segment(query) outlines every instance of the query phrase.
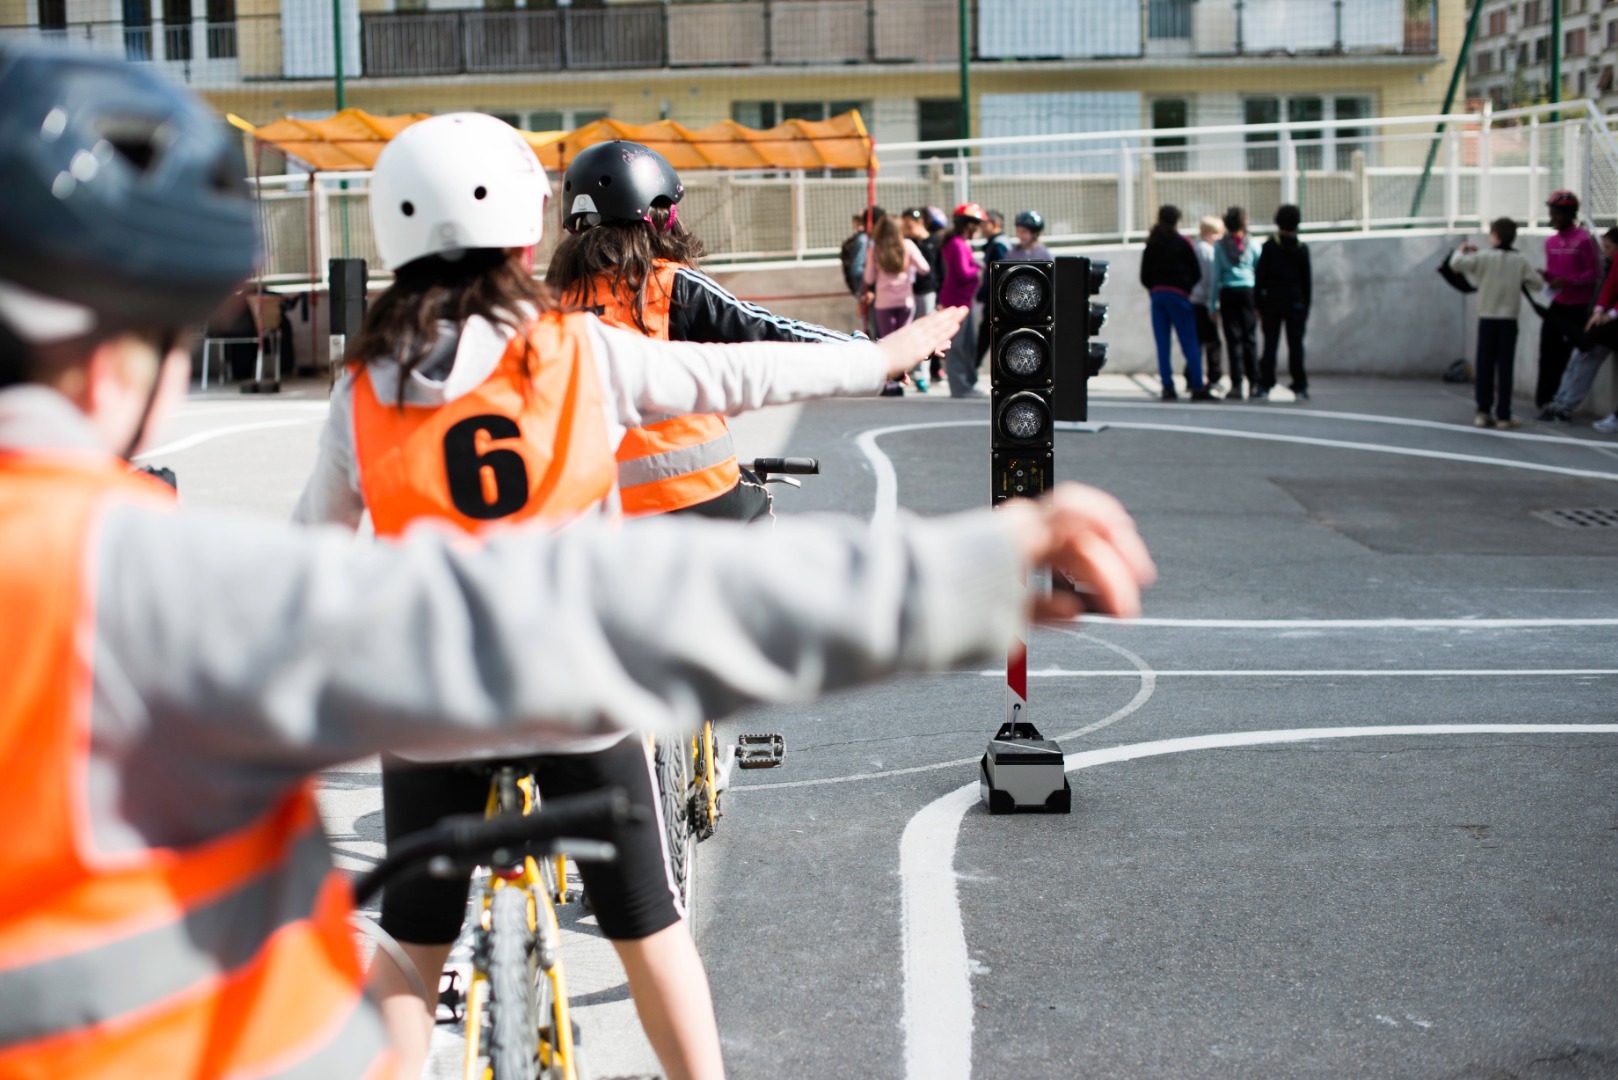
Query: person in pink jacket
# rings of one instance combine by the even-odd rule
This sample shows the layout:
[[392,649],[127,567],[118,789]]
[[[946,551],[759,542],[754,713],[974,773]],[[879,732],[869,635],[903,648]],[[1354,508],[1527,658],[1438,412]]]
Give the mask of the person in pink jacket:
[[[984,271],[972,252],[971,242],[988,216],[977,203],[966,203],[954,208],[951,234],[941,244],[940,253],[944,271],[944,280],[939,292],[938,303],[940,307],[964,306],[971,310]],[[987,396],[977,385],[976,327],[974,318],[969,315],[958,332],[946,361],[950,393],[953,398],[979,398]]]
[[1544,278],[1553,293],[1548,315],[1541,324],[1539,369],[1536,384],[1535,405],[1542,410],[1555,398],[1574,346],[1581,335],[1602,276],[1602,260],[1596,239],[1578,224],[1579,199],[1572,191],[1560,190],[1552,194],[1547,203],[1553,234],[1546,239]]

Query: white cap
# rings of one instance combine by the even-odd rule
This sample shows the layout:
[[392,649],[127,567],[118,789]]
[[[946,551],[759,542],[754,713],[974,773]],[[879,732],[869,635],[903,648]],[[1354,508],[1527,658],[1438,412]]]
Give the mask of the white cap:
[[530,146],[511,125],[482,113],[453,113],[421,120],[396,135],[380,153],[370,183],[370,208],[377,249],[387,270],[394,270],[418,258],[478,248],[518,248],[538,243],[542,235],[545,204],[551,193],[549,179]]

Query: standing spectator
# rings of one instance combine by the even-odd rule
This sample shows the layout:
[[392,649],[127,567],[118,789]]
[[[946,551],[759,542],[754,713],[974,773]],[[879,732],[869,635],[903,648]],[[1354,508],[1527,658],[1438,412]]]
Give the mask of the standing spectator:
[[981,365],[982,359],[988,351],[991,323],[988,313],[989,266],[993,263],[1007,258],[1012,246],[1004,235],[1004,218],[1000,211],[990,210],[987,214],[987,220],[982,230],[985,240],[983,251],[983,275],[977,294],[979,310],[984,313],[978,329],[976,361]]
[[858,321],[861,328],[869,337],[875,331],[870,307],[864,296],[864,272],[870,246],[870,231],[887,215],[881,207],[873,206],[853,216],[856,232],[847,239],[841,249],[841,258],[845,284],[858,303]]
[[[941,292],[945,278],[942,256],[943,243],[948,238],[950,227],[949,219],[939,207],[927,205],[924,209],[924,224],[931,242],[930,249],[924,248],[924,254],[929,254],[936,283],[935,290]],[[942,357],[935,356],[928,361],[932,380],[937,383],[944,378],[944,362]],[[935,295],[935,308],[938,299]]]
[[[880,339],[909,323],[915,314],[913,283],[918,274],[930,268],[916,244],[902,236],[897,220],[885,217],[875,227],[864,269],[864,284],[869,290],[870,303],[874,313],[874,338]],[[929,384],[919,363],[912,373],[918,391],[926,392]],[[883,395],[898,396],[903,394],[902,384],[890,379]]]
[[1220,317],[1229,354],[1231,388],[1225,396],[1227,400],[1241,400],[1244,376],[1255,400],[1265,400],[1268,396],[1258,380],[1256,335],[1257,323],[1254,298],[1256,251],[1247,234],[1248,219],[1242,206],[1228,207],[1223,219],[1227,234],[1215,243],[1213,309]]
[[1279,208],[1273,220],[1279,232],[1265,244],[1255,269],[1256,298],[1263,325],[1264,343],[1260,365],[1261,393],[1265,399],[1275,384],[1280,337],[1284,326],[1287,344],[1291,389],[1299,401],[1309,400],[1304,362],[1304,335],[1312,298],[1312,276],[1309,252],[1298,236],[1302,213],[1297,206],[1288,204]]
[[1539,364],[1535,397],[1536,408],[1544,409],[1555,396],[1573,348],[1587,319],[1589,308],[1601,278],[1601,258],[1596,242],[1589,232],[1576,223],[1580,202],[1572,191],[1558,190],[1547,201],[1551,226],[1555,231],[1545,242],[1545,282],[1553,292],[1548,314],[1541,323]]
[[1039,238],[1045,227],[1045,220],[1038,211],[1026,210],[1016,215],[1015,228],[1018,239],[1018,246],[1010,252],[1009,258],[1030,261],[1040,261],[1051,260],[1053,256],[1047,247],[1040,242]]
[[974,398],[986,396],[976,385],[979,356],[974,350],[977,341],[975,319],[970,311],[982,277],[982,269],[975,261],[971,241],[988,216],[977,203],[964,203],[954,209],[952,230],[941,247],[944,280],[939,292],[938,304],[942,308],[962,306],[970,310],[957,332],[945,361],[951,398]]
[[1473,425],[1482,428],[1512,429],[1521,425],[1510,416],[1521,287],[1542,288],[1544,279],[1523,254],[1512,249],[1518,226],[1509,218],[1499,218],[1491,224],[1492,251],[1480,253],[1475,245],[1465,243],[1449,261],[1449,266],[1472,279],[1477,288],[1479,321],[1476,372],[1476,412]]
[[1159,208],[1157,222],[1147,238],[1140,269],[1140,282],[1150,293],[1152,324],[1156,345],[1163,401],[1177,400],[1171,360],[1171,329],[1178,334],[1186,365],[1186,384],[1193,401],[1211,401],[1213,397],[1204,383],[1194,310],[1189,295],[1200,279],[1201,270],[1193,244],[1177,228],[1181,215],[1177,206],[1165,205]]
[[904,237],[914,243],[928,264],[927,272],[918,274],[913,284],[916,317],[923,317],[933,311],[936,306],[938,287],[942,277],[937,244],[928,230],[924,210],[920,208],[909,208],[903,212],[901,219]]
[[1607,229],[1600,241],[1601,249],[1610,266],[1595,305],[1585,325],[1585,335],[1570,360],[1555,396],[1536,418],[1541,422],[1566,424],[1572,422],[1572,414],[1588,393],[1600,368],[1618,342],[1618,283],[1618,227]]
[[1200,219],[1199,238],[1195,245],[1200,271],[1199,281],[1190,296],[1197,321],[1197,335],[1205,356],[1206,385],[1211,389],[1222,377],[1222,349],[1218,330],[1210,313],[1210,303],[1214,289],[1214,243],[1226,233],[1222,222],[1218,217],[1210,215]]

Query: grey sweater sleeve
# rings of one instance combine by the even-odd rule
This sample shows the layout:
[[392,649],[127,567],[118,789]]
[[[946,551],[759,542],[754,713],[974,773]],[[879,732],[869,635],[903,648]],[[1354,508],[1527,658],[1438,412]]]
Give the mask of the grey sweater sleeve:
[[1016,541],[999,515],[984,512],[874,529],[838,518],[782,524],[773,534],[698,520],[638,522],[620,529],[584,523],[558,534],[514,530],[473,549],[430,527],[414,530],[399,544],[356,545],[342,529],[292,527],[204,514],[164,513],[114,503],[103,520],[95,553],[98,710],[117,732],[164,730],[154,744],[183,750],[155,762],[184,777],[187,763],[234,763],[253,776],[286,775],[394,747],[459,751],[509,739],[513,731],[568,738],[623,728],[682,729],[753,703],[791,701],[898,672],[941,668],[999,655],[1022,618],[1025,593]]
[[352,400],[353,384],[351,376],[345,373],[337,381],[332,390],[329,412],[321,433],[316,463],[293,512],[293,521],[303,524],[333,523],[357,529],[366,509],[361,489],[354,441]]

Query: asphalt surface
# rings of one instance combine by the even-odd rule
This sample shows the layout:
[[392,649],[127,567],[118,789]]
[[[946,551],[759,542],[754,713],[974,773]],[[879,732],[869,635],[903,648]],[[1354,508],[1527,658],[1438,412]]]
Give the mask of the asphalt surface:
[[[1076,769],[1072,815],[991,818],[974,806],[961,820],[952,862],[971,1007],[964,1026],[921,1008],[945,987],[905,985],[905,896],[900,844],[913,818],[977,778],[974,762],[1001,716],[1003,674],[972,671],[908,678],[800,707],[758,709],[720,728],[784,732],[787,766],[739,777],[715,837],[700,847],[697,932],[711,975],[731,1077],[904,1076],[919,1039],[970,1036],[952,1074],[988,1077],[1295,1077],[1548,1078],[1618,1076],[1618,737],[1614,732],[1405,733],[1199,749]],[[1126,379],[1099,384],[1091,418],[1104,430],[1058,435],[1057,474],[1115,491],[1136,515],[1163,572],[1140,626],[1097,621],[1032,636],[1031,717],[1075,753],[1191,736],[1393,725],[1618,725],[1618,624],[1618,584],[1618,529],[1560,529],[1534,513],[1564,507],[1618,507],[1618,443],[1580,427],[1476,432],[1466,389],[1419,382],[1323,379],[1309,404],[1166,406]],[[816,404],[751,419],[737,430],[743,452],[818,455],[824,474],[778,497],[778,511],[872,514],[878,489],[858,434],[894,425],[960,423],[882,436],[902,509],[934,515],[987,502],[987,406],[910,398]],[[284,516],[313,455],[319,393],[304,401],[197,400],[175,435],[276,418],[290,425],[229,434],[169,455],[188,498]],[[338,849],[361,861],[377,852],[374,779],[361,767],[330,778],[326,798]],[[627,1002],[608,965],[588,993],[620,1010],[606,1040],[622,1044]],[[610,1076],[642,1068],[643,1048],[598,1071]],[[912,950],[946,954],[949,941],[916,939]]]

